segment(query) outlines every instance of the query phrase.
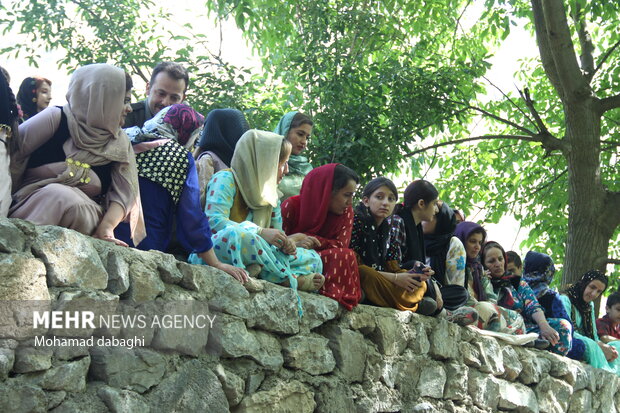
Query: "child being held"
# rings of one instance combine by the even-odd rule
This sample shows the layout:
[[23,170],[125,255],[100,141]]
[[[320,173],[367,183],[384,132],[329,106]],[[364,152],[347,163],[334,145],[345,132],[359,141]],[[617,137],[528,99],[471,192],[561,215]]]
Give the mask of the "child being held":
[[611,341],[620,340],[620,292],[616,291],[609,296],[606,303],[606,315],[596,320],[596,325],[599,337],[602,342],[607,343]]

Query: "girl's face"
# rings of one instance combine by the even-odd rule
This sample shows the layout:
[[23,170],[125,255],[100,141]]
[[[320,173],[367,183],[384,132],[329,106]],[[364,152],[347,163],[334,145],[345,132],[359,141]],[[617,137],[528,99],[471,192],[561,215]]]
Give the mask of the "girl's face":
[[349,180],[349,182],[344,187],[337,191],[332,191],[331,199],[329,207],[330,212],[336,215],[341,215],[345,213],[347,208],[351,206],[355,192],[357,187],[357,183],[353,180]]
[[439,212],[438,203],[438,198],[427,203],[423,200],[419,200],[417,205],[419,209],[418,215],[421,221],[432,221],[434,216]]
[[120,125],[118,125],[122,128],[124,126],[126,117],[131,111],[132,113],[131,100],[131,90],[130,90],[125,93],[124,99],[124,103],[123,108],[121,114]]
[[286,156],[283,160],[278,163],[277,180],[278,185],[281,182],[284,175],[288,174],[289,169],[288,168],[288,163],[289,156]]
[[482,233],[474,233],[469,236],[466,241],[465,245],[466,253],[468,258],[473,259],[477,257],[482,249],[483,235]]
[[391,215],[394,209],[397,198],[395,194],[386,186],[384,185],[373,192],[370,197],[364,197],[362,200],[365,206],[369,208],[371,213],[374,218],[381,221]]
[[36,97],[37,111],[39,112],[43,110],[48,107],[50,102],[52,98],[51,89],[51,85],[46,82],[42,82],[41,86],[36,90]]
[[605,285],[602,281],[598,280],[593,280],[588,284],[584,290],[583,295],[583,300],[587,303],[591,302],[597,299],[605,289]]
[[307,146],[307,142],[311,134],[312,130],[312,126],[308,124],[303,124],[295,128],[291,128],[288,133],[287,138],[292,144],[292,154],[297,155],[301,154],[305,150]]
[[499,248],[493,247],[486,251],[484,262],[484,266],[490,271],[492,277],[497,278],[501,277],[505,273],[504,261],[504,257],[502,252]]

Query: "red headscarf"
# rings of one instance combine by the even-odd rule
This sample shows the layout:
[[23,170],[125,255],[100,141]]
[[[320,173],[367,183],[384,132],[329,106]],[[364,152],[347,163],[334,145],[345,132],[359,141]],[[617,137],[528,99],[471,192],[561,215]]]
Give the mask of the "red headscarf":
[[334,173],[337,163],[331,163],[316,168],[309,172],[304,179],[299,196],[290,197],[288,201],[297,206],[299,212],[296,223],[292,223],[292,227],[287,233],[303,233],[311,235],[318,235],[325,238],[336,239],[343,224],[349,214],[345,213],[341,215],[337,215],[329,212],[329,207],[332,195],[332,188]]

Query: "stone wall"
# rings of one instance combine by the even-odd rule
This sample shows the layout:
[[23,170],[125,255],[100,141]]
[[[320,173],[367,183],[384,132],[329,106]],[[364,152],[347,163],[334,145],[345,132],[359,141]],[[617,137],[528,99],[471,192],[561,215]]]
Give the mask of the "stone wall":
[[318,295],[301,293],[305,316],[299,320],[295,296],[291,290],[258,280],[245,287],[218,270],[178,262],[170,255],[122,248],[57,227],[36,227],[23,221],[2,219],[0,223],[0,300],[40,300],[55,309],[68,309],[73,302],[83,299],[104,303],[126,302],[137,306],[149,302],[206,302],[220,309],[212,329],[166,334],[161,330],[147,336],[145,345],[131,349],[123,347],[34,347],[32,331],[18,314],[1,314],[0,325],[6,332],[0,342],[0,411],[5,412],[200,412],[480,412],[503,411],[532,412],[620,412],[619,379],[614,375],[546,352],[510,346],[442,320],[363,305],[348,313],[333,301]]

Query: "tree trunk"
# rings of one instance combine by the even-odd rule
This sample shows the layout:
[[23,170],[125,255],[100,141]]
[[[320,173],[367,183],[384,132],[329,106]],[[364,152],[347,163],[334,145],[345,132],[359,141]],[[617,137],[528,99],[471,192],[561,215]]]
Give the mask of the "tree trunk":
[[595,98],[591,96],[585,96],[581,99],[564,102],[564,108],[566,120],[566,140],[568,144],[564,154],[568,165],[568,197],[569,201],[568,216],[568,230],[563,270],[562,288],[577,281],[586,271],[594,269],[605,270],[608,246],[615,228],[604,218],[606,193],[600,177],[600,116]]

